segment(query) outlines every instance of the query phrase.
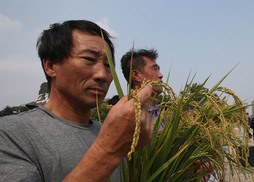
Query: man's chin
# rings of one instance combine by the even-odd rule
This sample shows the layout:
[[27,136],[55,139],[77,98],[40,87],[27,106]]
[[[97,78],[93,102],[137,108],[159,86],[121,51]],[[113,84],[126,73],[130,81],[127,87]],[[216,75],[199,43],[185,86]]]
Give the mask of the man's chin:
[[93,108],[97,107],[97,104],[99,106],[103,103],[103,99],[99,99],[98,97],[98,102],[96,99],[90,103],[90,107]]

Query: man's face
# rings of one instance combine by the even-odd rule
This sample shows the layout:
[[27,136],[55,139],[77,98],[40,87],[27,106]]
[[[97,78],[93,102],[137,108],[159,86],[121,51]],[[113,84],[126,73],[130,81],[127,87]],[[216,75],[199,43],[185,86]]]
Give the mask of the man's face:
[[[146,64],[144,68],[141,72],[141,77],[143,77],[142,81],[143,80],[145,79],[147,82],[147,80],[154,81],[158,81],[163,82],[162,80],[163,76],[160,71],[160,68],[158,64],[153,60],[147,57],[143,57],[146,63]],[[155,94],[160,94],[162,91],[162,86],[153,86],[153,91],[157,93]]]
[[102,102],[106,95],[109,87],[112,80],[112,76],[108,62],[104,45],[103,40],[100,36],[96,36],[88,34],[78,30],[74,30],[72,34],[73,36],[73,46],[71,52],[71,56],[62,62],[64,63],[56,64],[56,72],[55,83],[54,87],[57,91],[58,94],[65,104],[69,105],[72,107],[86,108],[90,109],[96,106],[96,93],[98,96],[98,100],[99,104]]

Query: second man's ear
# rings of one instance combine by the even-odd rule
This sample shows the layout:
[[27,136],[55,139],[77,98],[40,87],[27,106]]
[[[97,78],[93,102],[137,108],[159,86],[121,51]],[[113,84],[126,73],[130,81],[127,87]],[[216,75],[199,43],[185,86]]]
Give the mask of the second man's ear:
[[143,80],[141,72],[138,70],[132,70],[132,77],[133,81],[135,81],[141,83],[143,82]]

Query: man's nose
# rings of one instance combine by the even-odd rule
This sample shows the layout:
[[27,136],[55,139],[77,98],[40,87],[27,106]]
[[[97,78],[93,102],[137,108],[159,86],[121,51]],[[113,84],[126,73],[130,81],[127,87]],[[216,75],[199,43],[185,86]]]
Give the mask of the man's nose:
[[159,71],[158,77],[161,79],[163,78],[163,74]]
[[104,63],[100,62],[96,64],[94,69],[93,78],[95,80],[99,80],[103,82],[107,81],[107,78],[108,74],[106,69]]

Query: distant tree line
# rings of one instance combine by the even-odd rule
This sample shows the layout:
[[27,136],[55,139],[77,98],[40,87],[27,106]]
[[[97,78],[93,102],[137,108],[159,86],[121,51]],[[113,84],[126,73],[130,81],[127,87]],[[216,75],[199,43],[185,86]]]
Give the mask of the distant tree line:
[[22,112],[27,111],[30,109],[24,106],[15,106],[13,107],[7,106],[2,110],[0,112],[0,117],[8,115],[17,114]]

